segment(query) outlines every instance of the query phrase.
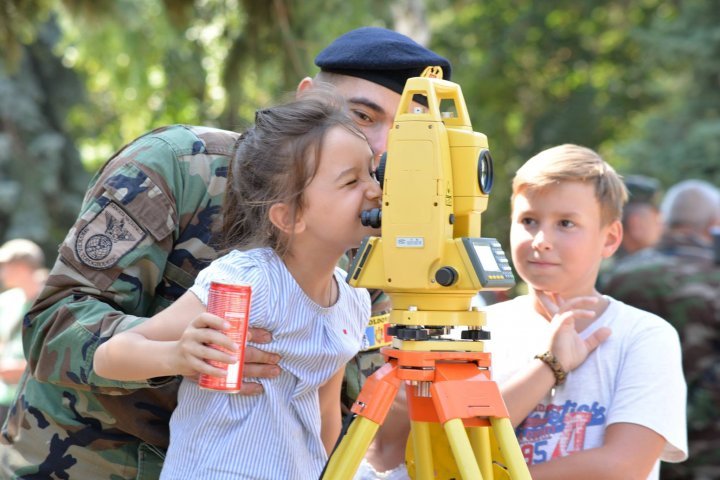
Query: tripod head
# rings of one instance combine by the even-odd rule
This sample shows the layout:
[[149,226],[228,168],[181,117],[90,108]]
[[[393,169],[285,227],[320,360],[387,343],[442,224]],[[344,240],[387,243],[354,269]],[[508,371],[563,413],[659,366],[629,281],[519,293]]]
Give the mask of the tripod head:
[[[460,86],[443,79],[440,67],[428,67],[422,76],[408,79],[389,135],[384,164],[379,170],[383,189],[382,210],[363,212],[363,221],[372,226],[381,226],[381,236],[366,237],[349,269],[348,282],[354,286],[382,289],[390,296],[393,306],[390,323],[400,325],[482,326],[484,318],[469,312],[472,298],[480,290],[504,290],[514,285],[514,276],[498,240],[481,237],[481,213],[486,210],[493,179],[493,164],[485,134],[473,131]],[[413,107],[413,99],[422,96],[427,100],[427,110]],[[444,312],[443,319],[422,312]]]

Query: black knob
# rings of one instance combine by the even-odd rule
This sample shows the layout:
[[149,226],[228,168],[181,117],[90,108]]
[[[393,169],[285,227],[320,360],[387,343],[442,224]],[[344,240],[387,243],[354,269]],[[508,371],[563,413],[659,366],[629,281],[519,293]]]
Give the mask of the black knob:
[[466,340],[490,340],[491,336],[490,332],[481,329],[479,330],[465,330],[461,332],[461,339]]
[[435,280],[441,285],[446,287],[452,285],[457,282],[458,278],[458,274],[456,270],[452,267],[442,267],[436,272],[435,276]]

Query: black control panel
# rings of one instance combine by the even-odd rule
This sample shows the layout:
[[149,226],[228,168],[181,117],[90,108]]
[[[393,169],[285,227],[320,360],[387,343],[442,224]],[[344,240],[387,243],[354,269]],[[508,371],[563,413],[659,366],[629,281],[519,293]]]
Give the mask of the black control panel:
[[463,238],[462,241],[467,253],[476,272],[483,288],[494,289],[500,289],[509,288],[515,285],[515,280],[512,269],[500,243],[495,238]]

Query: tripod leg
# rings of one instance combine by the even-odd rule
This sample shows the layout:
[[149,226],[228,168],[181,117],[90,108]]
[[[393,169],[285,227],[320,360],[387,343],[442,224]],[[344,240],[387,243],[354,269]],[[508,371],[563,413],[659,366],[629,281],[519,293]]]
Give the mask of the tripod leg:
[[493,480],[492,453],[491,451],[489,427],[471,427],[469,431],[470,440],[475,457],[478,460],[482,476],[484,480]]
[[358,416],[353,421],[345,437],[331,457],[325,474],[322,478],[331,479],[352,479],[371,443],[379,427],[376,423],[364,417]]
[[476,459],[462,420],[458,418],[454,418],[446,421],[443,425],[445,431],[457,465],[461,476],[465,480],[477,479],[480,480],[484,478],[481,474],[477,459]]
[[495,417],[491,419],[492,427],[499,447],[507,465],[512,479],[515,480],[532,480],[518,443],[509,418],[503,418]]
[[345,435],[330,458],[322,478],[330,480],[348,480],[352,479],[369,447],[379,427],[384,421],[399,390],[400,381],[396,375],[397,367],[392,363],[387,363],[368,378],[351,410],[357,414]]
[[414,457],[416,468],[416,480],[433,480],[434,474],[431,437],[430,432],[430,424],[426,422],[411,421],[411,431]]

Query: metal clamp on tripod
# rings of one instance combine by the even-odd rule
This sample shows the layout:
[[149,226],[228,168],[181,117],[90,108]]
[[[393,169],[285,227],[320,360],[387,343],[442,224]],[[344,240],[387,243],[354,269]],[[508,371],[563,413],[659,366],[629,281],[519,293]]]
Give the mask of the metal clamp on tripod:
[[[323,479],[351,479],[390,408],[401,384],[406,388],[411,425],[412,463],[407,469],[419,479],[445,478],[482,479],[504,478],[531,479],[497,386],[490,378],[491,356],[483,351],[483,340],[489,339],[483,312],[469,308],[473,297],[480,290],[504,290],[514,285],[514,277],[499,241],[480,237],[482,212],[487,208],[488,195],[492,186],[493,167],[486,136],[473,131],[459,85],[442,79],[442,70],[431,66],[419,77],[408,79],[388,142],[388,150],[378,174],[383,188],[382,208],[363,215],[363,221],[382,228],[382,236],[365,238],[348,272],[350,285],[384,290],[392,300],[393,309],[390,315],[393,332],[392,346],[382,349],[387,363],[368,379],[351,410],[356,416],[328,463]],[[451,450],[451,459],[440,459],[434,450],[432,428],[441,424]],[[450,340],[442,336],[455,326],[469,327],[460,340]],[[426,98],[428,111],[412,104],[417,95]],[[439,468],[443,462],[451,466]]]

